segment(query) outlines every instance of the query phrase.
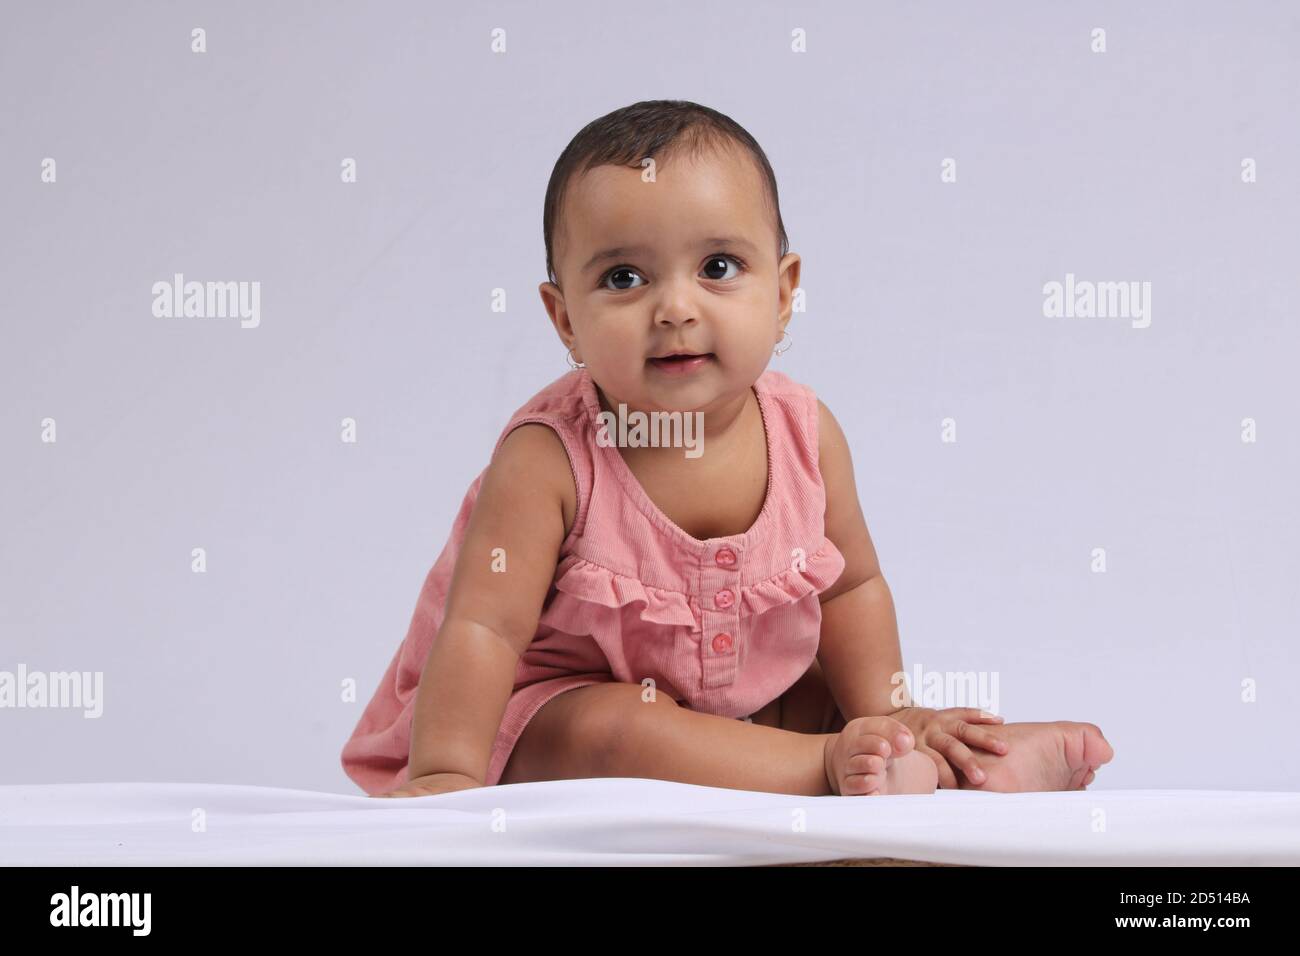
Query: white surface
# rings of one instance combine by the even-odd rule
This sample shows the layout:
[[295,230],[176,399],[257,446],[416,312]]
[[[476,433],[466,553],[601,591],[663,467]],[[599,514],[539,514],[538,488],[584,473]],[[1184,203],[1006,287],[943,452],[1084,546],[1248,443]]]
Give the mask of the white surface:
[[[699,787],[646,779],[608,778],[499,786],[428,797],[395,799],[232,785],[143,783],[0,786],[0,865],[367,864],[603,864],[753,864],[878,857],[965,864],[1009,865],[1300,864],[1300,794],[1283,792],[1141,790],[1006,794],[943,790],[928,796],[858,797],[801,797]],[[207,831],[195,832],[196,809],[203,811]]]

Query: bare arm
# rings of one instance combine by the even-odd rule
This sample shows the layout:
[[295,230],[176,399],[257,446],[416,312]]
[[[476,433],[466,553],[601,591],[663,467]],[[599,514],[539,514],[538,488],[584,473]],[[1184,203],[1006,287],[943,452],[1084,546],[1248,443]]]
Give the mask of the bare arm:
[[[825,524],[826,534],[845,557],[845,569],[835,584],[821,594],[823,619],[818,657],[831,692],[845,719],[890,714],[912,703],[905,684],[891,681],[903,669],[895,610],[891,593],[885,580],[859,504],[849,447],[840,427],[826,406],[819,401],[819,461],[827,496]],[[890,697],[898,689],[901,699],[896,704]]]
[[915,738],[917,750],[930,756],[938,768],[941,787],[959,787],[958,769],[977,784],[982,780],[971,746],[1002,754],[1006,753],[1005,741],[978,724],[998,722],[1002,719],[971,708],[952,708],[939,711],[915,706],[902,675],[902,661],[893,598],[884,579],[857,498],[850,453],[842,431],[827,408],[819,403],[820,422],[819,459],[827,494],[826,533],[845,556],[846,568],[835,584],[821,595],[823,620],[818,656],[829,688],[846,721],[861,716],[891,716],[908,726]]
[[[542,424],[526,424],[511,430],[487,469],[453,573],[443,622],[421,674],[414,713],[409,760],[409,779],[447,774],[481,784],[486,778],[492,747],[511,692],[518,660],[534,637],[543,602],[555,573],[559,551],[573,519],[576,497],[570,468],[562,443],[552,429]],[[494,570],[494,564],[504,559],[505,571]]]

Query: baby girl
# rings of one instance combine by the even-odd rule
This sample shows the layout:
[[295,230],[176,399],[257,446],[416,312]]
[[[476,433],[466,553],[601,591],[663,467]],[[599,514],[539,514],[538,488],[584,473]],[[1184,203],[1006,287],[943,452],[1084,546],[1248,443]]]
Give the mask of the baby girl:
[[[646,101],[610,113],[581,130],[556,162],[543,207],[548,276],[539,293],[573,367],[519,408],[500,434],[488,465],[470,485],[443,551],[426,578],[407,634],[341,754],[346,774],[372,796],[414,796],[499,784],[599,776],[656,778],[717,787],[811,795],[931,794],[937,786],[1002,791],[1082,789],[1113,751],[1095,724],[1070,722],[1008,724],[975,708],[917,708],[896,681],[902,661],[892,599],[859,505],[849,450],[840,425],[811,389],[767,365],[786,348],[801,259],[788,251],[773,170],[755,139],[728,117],[688,101]],[[630,433],[608,423],[659,411],[701,423],[698,448],[617,439]]]

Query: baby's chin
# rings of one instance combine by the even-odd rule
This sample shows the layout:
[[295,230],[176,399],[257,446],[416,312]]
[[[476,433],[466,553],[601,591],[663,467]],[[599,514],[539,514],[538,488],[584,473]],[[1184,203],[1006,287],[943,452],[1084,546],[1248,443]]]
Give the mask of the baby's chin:
[[647,369],[636,392],[636,407],[648,411],[708,412],[728,405],[737,398],[751,391],[755,378],[739,376],[733,371],[729,375],[723,372],[715,358],[706,369],[689,375],[671,376]]

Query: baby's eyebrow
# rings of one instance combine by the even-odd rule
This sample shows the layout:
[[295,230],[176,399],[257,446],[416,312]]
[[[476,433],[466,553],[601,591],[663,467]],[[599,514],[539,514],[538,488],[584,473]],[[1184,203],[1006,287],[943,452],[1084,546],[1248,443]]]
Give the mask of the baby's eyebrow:
[[645,252],[645,246],[621,246],[619,247],[612,247],[598,252],[592,256],[582,268],[582,272],[588,271],[598,264],[609,260],[626,258]]
[[[593,255],[581,269],[584,273],[606,261],[628,258],[648,251],[647,247],[638,245],[611,247],[600,251]],[[746,239],[736,236],[720,236],[701,239],[695,244],[697,248],[724,246],[740,249],[752,254],[755,247]]]

